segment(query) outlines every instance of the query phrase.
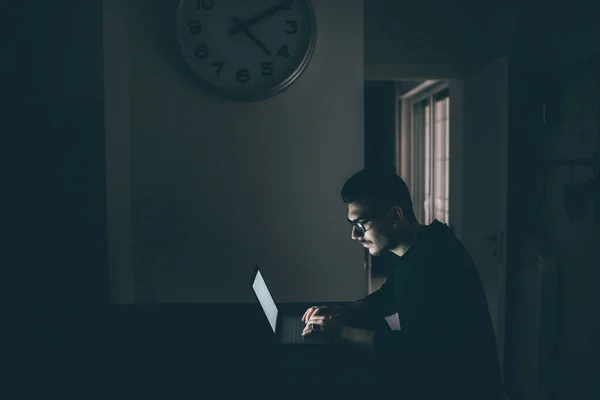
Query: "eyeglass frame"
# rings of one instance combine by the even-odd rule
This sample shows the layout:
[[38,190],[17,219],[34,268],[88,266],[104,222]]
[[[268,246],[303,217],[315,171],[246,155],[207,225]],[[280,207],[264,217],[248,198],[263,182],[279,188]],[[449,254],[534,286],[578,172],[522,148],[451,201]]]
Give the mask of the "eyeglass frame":
[[362,235],[363,234],[372,228],[366,228],[364,225],[369,222],[373,221],[374,219],[379,217],[387,213],[389,211],[384,211],[382,212],[357,218],[353,220],[348,219],[348,223]]

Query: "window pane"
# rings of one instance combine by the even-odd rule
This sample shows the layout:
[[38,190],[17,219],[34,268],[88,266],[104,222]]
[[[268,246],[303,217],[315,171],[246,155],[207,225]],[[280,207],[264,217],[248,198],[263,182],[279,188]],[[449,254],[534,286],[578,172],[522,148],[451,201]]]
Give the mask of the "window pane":
[[431,209],[431,167],[431,150],[432,144],[431,138],[430,107],[428,103],[424,108],[425,124],[424,134],[425,138],[424,155],[425,178],[424,189],[424,201],[423,205],[424,211],[424,220],[427,225],[432,220]]
[[433,210],[434,218],[444,223],[448,223],[449,219],[449,120],[449,101],[447,90],[434,95],[435,100],[434,117],[435,121],[434,132],[434,162],[433,181],[434,181],[432,197],[433,197]]
[[425,220],[428,216],[425,215],[424,201],[429,192],[431,178],[428,166],[430,155],[430,138],[427,133],[429,129],[430,111],[430,104],[429,99],[425,99],[413,104],[412,124],[413,128],[412,153],[413,157],[412,190],[412,194],[415,214],[419,220]]

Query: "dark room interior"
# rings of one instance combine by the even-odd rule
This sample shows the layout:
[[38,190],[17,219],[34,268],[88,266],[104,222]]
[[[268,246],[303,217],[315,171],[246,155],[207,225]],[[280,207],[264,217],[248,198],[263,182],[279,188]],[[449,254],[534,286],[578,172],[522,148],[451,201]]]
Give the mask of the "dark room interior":
[[[219,1],[137,0],[22,0],[7,2],[2,25],[5,39],[4,130],[2,283],[6,382],[105,387],[134,384],[212,384],[218,386],[283,383],[299,387],[310,376],[329,387],[381,387],[376,360],[336,347],[325,357],[315,348],[279,348],[249,285],[254,266],[261,265],[274,298],[283,310],[302,314],[308,306],[350,302],[376,291],[390,271],[386,256],[374,257],[351,240],[346,208],[338,197],[343,182],[362,167],[396,170],[413,192],[419,220],[444,219],[472,254],[483,280],[497,337],[505,400],[600,400],[600,23],[600,2],[586,0],[478,2],[471,0],[313,0],[316,31],[310,61],[288,89],[261,99],[228,99],[202,87],[182,56],[176,21],[180,4],[219,5]],[[420,109],[431,113],[434,124],[446,118],[445,188],[445,202],[443,211],[426,187],[424,175],[437,177],[417,150],[433,145],[418,138]],[[262,74],[268,74],[269,63],[262,63]],[[384,321],[368,321],[377,329]],[[238,71],[237,83],[247,78]]]

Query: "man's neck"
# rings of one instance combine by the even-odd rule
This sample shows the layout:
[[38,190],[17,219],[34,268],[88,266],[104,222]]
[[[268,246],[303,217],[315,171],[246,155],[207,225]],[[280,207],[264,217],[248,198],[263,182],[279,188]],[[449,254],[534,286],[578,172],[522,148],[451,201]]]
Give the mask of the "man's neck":
[[398,256],[402,257],[410,248],[419,234],[424,230],[425,226],[418,223],[415,223],[408,231],[405,239],[401,241],[401,243],[393,249],[391,251]]

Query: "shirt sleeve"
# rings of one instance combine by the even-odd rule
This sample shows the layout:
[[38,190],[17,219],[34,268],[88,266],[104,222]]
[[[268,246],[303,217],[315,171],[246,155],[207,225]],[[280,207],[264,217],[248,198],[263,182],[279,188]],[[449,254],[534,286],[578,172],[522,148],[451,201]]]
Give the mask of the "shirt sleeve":
[[395,302],[390,284],[387,279],[380,289],[374,292],[362,299],[367,310],[367,313],[377,318],[382,318],[391,315],[395,313],[394,306]]
[[[403,360],[410,364],[421,363],[431,360],[439,359],[440,354],[456,347],[466,321],[465,314],[470,312],[464,307],[465,299],[469,298],[469,285],[461,272],[464,268],[460,264],[463,260],[455,254],[446,253],[444,257],[432,256],[422,265],[417,266],[411,276],[411,284],[405,289],[409,292],[403,296],[407,300],[405,316],[407,320],[400,331],[382,330],[376,331],[373,340],[374,349],[376,354],[394,363]],[[385,292],[384,296],[392,296],[395,294]]]

